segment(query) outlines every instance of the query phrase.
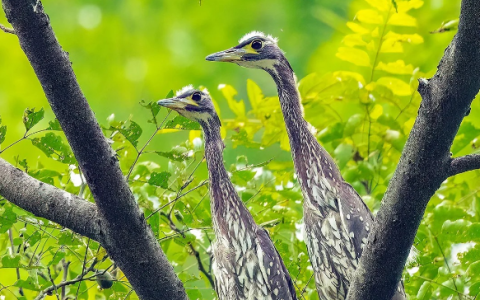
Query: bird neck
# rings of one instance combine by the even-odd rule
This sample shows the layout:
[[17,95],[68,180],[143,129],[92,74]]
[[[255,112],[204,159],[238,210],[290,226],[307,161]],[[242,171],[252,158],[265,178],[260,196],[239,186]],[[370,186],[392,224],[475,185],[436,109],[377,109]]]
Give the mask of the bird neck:
[[341,174],[333,159],[319,143],[309,129],[309,125],[303,117],[300,96],[297,86],[294,73],[289,63],[283,55],[275,65],[273,69],[265,70],[271,75],[277,86],[281,108],[284,118],[289,139],[293,158],[297,175],[304,191],[309,189],[307,184],[312,176],[325,178],[331,182],[339,182],[343,181]]
[[202,124],[205,140],[205,156],[207,163],[209,175],[209,186],[211,201],[212,222],[216,235],[226,236],[230,239],[246,238],[243,236],[239,237],[237,233],[239,232],[244,235],[247,230],[253,229],[254,222],[251,215],[239,197],[229,177],[223,161],[223,153],[224,145],[220,133],[220,126],[206,123]]

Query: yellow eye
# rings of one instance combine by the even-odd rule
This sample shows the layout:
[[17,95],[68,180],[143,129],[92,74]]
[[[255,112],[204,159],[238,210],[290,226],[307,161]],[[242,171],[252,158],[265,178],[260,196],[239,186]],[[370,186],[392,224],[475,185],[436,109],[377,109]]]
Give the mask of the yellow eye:
[[263,42],[260,40],[254,40],[253,42],[252,40],[251,47],[255,50],[260,50],[263,46]]

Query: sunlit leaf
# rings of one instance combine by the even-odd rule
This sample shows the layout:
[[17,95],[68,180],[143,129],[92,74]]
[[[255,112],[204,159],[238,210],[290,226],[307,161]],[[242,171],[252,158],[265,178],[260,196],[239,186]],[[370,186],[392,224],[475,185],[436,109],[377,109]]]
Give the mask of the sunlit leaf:
[[220,90],[227,101],[227,103],[232,112],[238,117],[243,118],[245,117],[245,105],[243,101],[243,100],[238,101],[233,98],[237,95],[237,92],[232,86],[223,84],[219,86],[219,90]]
[[35,111],[35,108],[31,109],[27,108],[24,112],[23,121],[25,128],[27,132],[39,122],[44,118],[44,110],[42,107],[39,111]]
[[411,95],[410,87],[407,83],[400,79],[393,77],[382,77],[377,80],[377,84],[379,84],[387,87],[395,94],[401,96],[407,96]]
[[366,52],[362,50],[354,48],[344,47],[340,47],[335,55],[339,58],[359,66],[364,66],[369,67],[370,65],[370,58]]
[[412,9],[417,9],[421,7],[424,3],[424,1],[420,0],[411,0],[405,1],[396,1],[397,5],[397,11],[400,13],[404,13]]
[[389,25],[400,26],[407,26],[412,27],[417,26],[417,22],[415,18],[405,13],[395,13],[389,18],[388,23]]
[[370,112],[370,118],[374,120],[378,119],[383,113],[383,107],[381,105],[377,104],[375,104],[373,108]]
[[375,69],[385,71],[392,74],[402,74],[409,75],[413,74],[414,68],[412,64],[405,65],[405,62],[402,60],[398,60],[395,62],[388,63],[380,62]]
[[366,0],[371,6],[381,11],[389,11],[391,6],[391,3],[395,1],[396,0]]
[[344,37],[343,42],[347,47],[364,46],[368,45],[367,44],[362,38],[362,35],[360,34],[349,34]]
[[371,31],[366,28],[357,23],[353,22],[347,22],[347,26],[354,32],[362,35],[370,33],[370,32]]
[[371,9],[364,9],[357,12],[356,17],[360,22],[368,24],[383,24],[384,22],[384,18],[379,14],[377,10]]

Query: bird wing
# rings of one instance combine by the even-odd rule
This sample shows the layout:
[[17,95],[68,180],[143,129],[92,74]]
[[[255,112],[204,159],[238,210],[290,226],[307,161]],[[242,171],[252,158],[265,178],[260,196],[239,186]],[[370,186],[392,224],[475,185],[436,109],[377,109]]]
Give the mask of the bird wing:
[[360,196],[351,185],[345,182],[339,183],[339,206],[342,218],[342,222],[345,229],[353,242],[357,256],[357,258],[361,256],[363,248],[367,241],[368,235],[373,225],[374,218],[371,212]]
[[[259,227],[256,232],[257,234],[257,241],[260,270],[267,281],[273,293],[276,297],[272,297],[272,299],[290,299],[294,300],[297,299],[295,289],[292,280],[280,255],[276,248],[275,248],[268,231],[263,228]],[[288,286],[288,290],[284,288],[286,284]]]

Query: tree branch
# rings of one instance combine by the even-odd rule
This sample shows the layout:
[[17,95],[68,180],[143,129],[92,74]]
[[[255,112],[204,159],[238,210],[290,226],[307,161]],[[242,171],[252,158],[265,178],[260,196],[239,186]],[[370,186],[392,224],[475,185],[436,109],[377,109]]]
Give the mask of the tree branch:
[[102,224],[102,220],[95,205],[79,197],[42,182],[29,176],[2,159],[0,159],[0,195],[14,204],[40,217],[53,221],[78,233],[98,241],[100,239]]
[[355,276],[349,290],[347,300],[390,300],[401,277],[402,271],[417,230],[429,201],[444,180],[452,174],[451,167],[450,148],[460,125],[480,87],[480,0],[463,0],[458,31],[452,42],[447,48],[434,77],[429,80],[421,79],[418,90],[422,96],[422,100],[415,123],[404,149],[398,166],[388,188],[365,247]]
[[69,60],[68,53],[62,50],[51,27],[40,0],[3,0],[3,5],[8,21],[13,27],[20,43],[36,74],[51,106],[64,132],[89,186],[101,215],[105,219],[101,243],[129,280],[140,298],[144,300],[171,299],[187,299],[185,289],[156,241],[153,233],[147,224],[123,176],[114,152],[107,142],[79,86]]
[[450,164],[449,176],[451,176],[456,175],[461,173],[478,169],[480,169],[480,154],[470,154],[472,155],[467,155],[465,156],[452,159],[451,163]]

